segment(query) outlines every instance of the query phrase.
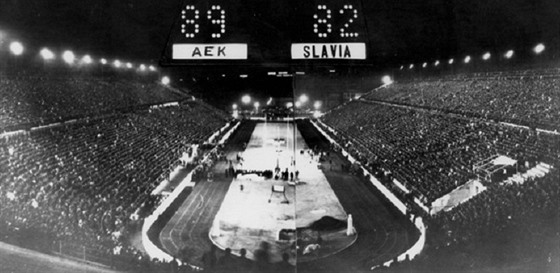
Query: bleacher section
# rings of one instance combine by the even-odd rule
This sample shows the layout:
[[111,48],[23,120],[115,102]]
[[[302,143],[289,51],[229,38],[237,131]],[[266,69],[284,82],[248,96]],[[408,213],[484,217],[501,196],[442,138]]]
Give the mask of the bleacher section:
[[[178,106],[142,110],[100,118],[94,118],[71,124],[31,131],[0,139],[0,192],[7,193],[0,195],[0,233],[5,241],[43,250],[58,248],[58,241],[68,241],[107,254],[119,253],[129,255],[136,252],[124,240],[134,217],[148,214],[157,200],[150,194],[161,180],[161,175],[167,175],[185,150],[193,143],[201,143],[226,123],[223,113],[196,102],[185,102]],[[150,95],[147,88],[145,96],[123,99],[128,104],[148,102],[154,99],[162,99],[156,95]],[[69,101],[63,100],[52,104],[58,106],[41,108],[53,114],[61,112]],[[106,107],[118,107],[110,95],[97,101],[106,103]],[[116,91],[110,87],[97,92],[104,95]],[[102,86],[91,82],[91,92]],[[76,105],[86,104],[86,101],[77,100]],[[72,111],[80,112],[80,107],[74,107]],[[43,100],[61,98],[57,95]],[[82,109],[87,111],[96,109],[91,107]],[[30,113],[18,112],[23,117]],[[30,121],[41,115],[29,117]]]
[[0,79],[0,131],[10,131],[18,125],[27,125],[34,126],[56,122],[72,118],[80,118],[85,116],[98,115],[120,109],[128,109],[136,106],[180,100],[188,97],[167,87],[153,82],[141,82],[130,80],[119,80],[110,78],[86,77],[77,77],[59,78],[32,76],[19,77],[2,75]]
[[[424,213],[409,196],[419,197],[425,205],[468,181],[482,182],[485,189],[448,211],[441,211],[427,218],[426,250],[414,261],[393,264],[386,272],[470,272],[474,271],[493,272],[553,272],[557,269],[559,216],[558,211],[560,196],[560,134],[535,129],[559,129],[560,81],[558,68],[526,71],[486,73],[449,76],[438,79],[419,79],[410,82],[394,84],[374,90],[360,100],[351,101],[322,117],[322,121],[332,129],[329,133],[347,148],[365,166],[382,179],[407,205],[411,213]],[[505,158],[518,164],[500,167],[498,172],[477,177],[476,164],[497,158]],[[397,180],[410,190],[410,195],[391,182],[392,178]]]
[[434,79],[426,79],[400,83],[396,82],[384,88],[377,89],[367,94],[363,99],[386,101],[436,109],[488,119],[524,125],[549,130],[560,130],[560,68],[551,68],[549,69],[502,72],[463,74]]
[[550,164],[559,160],[559,137],[518,128],[494,124],[479,120],[416,109],[392,106],[364,101],[354,101],[341,108],[332,112],[323,118],[324,122],[343,134],[345,143],[363,160],[373,169],[382,168],[392,173],[395,179],[413,189],[426,203],[430,202],[447,193],[475,176],[473,165],[477,162],[496,154],[503,154],[514,158],[524,165],[526,161],[530,167],[542,161]]

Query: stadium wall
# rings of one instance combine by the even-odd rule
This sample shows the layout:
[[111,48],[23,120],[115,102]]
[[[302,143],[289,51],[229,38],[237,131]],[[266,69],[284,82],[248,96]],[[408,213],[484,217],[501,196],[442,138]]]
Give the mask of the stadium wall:
[[[370,182],[404,215],[409,216],[408,220],[417,228],[420,234],[419,238],[413,246],[397,257],[397,261],[411,260],[419,254],[420,254],[424,247],[426,239],[426,229],[422,217],[407,214],[407,206],[379,181],[351,155],[322,129],[317,123],[319,123],[333,133],[335,130],[320,121],[315,121],[311,120],[311,122],[320,133],[332,144],[340,148],[344,157],[346,157],[352,164],[355,163],[359,164],[365,176],[369,177]],[[389,266],[395,261],[391,260],[383,264],[385,266]],[[372,266],[372,270],[376,268]]]

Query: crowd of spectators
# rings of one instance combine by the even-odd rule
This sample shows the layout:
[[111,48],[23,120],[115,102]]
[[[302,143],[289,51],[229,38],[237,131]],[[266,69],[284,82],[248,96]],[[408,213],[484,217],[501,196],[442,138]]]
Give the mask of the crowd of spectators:
[[385,105],[366,101],[353,101],[323,117],[324,122],[339,132],[339,140],[358,158],[375,173],[379,169],[390,172],[394,178],[412,190],[423,201],[428,204],[476,176],[472,165],[497,154],[505,155],[519,161],[521,166],[533,166],[537,162],[545,162],[552,165],[560,160],[560,138],[556,135],[491,123],[479,119],[469,118],[432,111]]
[[377,89],[367,94],[363,99],[387,101],[410,105],[421,106],[490,119],[552,130],[560,130],[560,68],[551,68],[544,70],[536,70],[501,72],[468,74],[461,74],[437,79],[419,80],[407,82],[396,82],[384,88]]
[[113,110],[132,107],[140,105],[182,100],[186,99],[184,95],[165,86],[152,82],[141,82],[129,80],[90,77],[62,78],[31,76],[5,76],[0,76],[0,132],[12,126],[23,124],[41,125],[60,121],[66,119],[80,117],[86,115],[93,116]]
[[[163,176],[168,175],[173,165],[177,163],[185,148],[194,143],[201,143],[213,133],[225,125],[226,121],[220,113],[196,102],[187,102],[177,106],[142,110],[100,118],[94,118],[55,127],[32,131],[0,140],[0,240],[11,242],[43,250],[58,249],[60,242],[70,242],[108,255],[125,254],[134,257],[138,253],[129,246],[125,239],[130,227],[137,224],[137,220],[151,211],[158,198],[150,195]],[[111,99],[105,98],[105,102],[110,104]]]
[[[506,155],[518,161],[518,171],[523,172],[542,161],[552,166],[551,172],[541,177],[533,177],[521,184],[504,184],[485,181],[486,190],[451,210],[440,212],[433,217],[425,215],[424,219],[427,226],[426,244],[422,254],[413,261],[393,264],[387,272],[468,272],[479,271],[554,272],[560,262],[559,258],[560,195],[559,172],[560,160],[560,135],[541,132],[533,128],[559,129],[560,81],[557,68],[544,71],[489,73],[446,77],[435,80],[419,80],[408,83],[399,83],[373,91],[360,100],[350,102],[323,117],[322,121],[334,130],[331,135],[377,176],[395,178],[427,204],[477,175],[472,165],[494,155]],[[528,125],[530,129],[500,124],[494,121],[504,121]],[[413,207],[407,195],[397,194]],[[394,102],[401,105],[388,104],[384,102]],[[392,190],[399,191],[393,184]]]
[[554,169],[543,178],[534,178],[522,184],[494,185],[472,199],[447,212],[442,212],[432,218],[426,218],[427,230],[426,246],[422,254],[415,261],[392,265],[388,271],[393,272],[519,272],[556,272],[560,263],[559,233],[560,219],[559,207],[560,203],[560,184],[558,180],[560,173],[558,169]]

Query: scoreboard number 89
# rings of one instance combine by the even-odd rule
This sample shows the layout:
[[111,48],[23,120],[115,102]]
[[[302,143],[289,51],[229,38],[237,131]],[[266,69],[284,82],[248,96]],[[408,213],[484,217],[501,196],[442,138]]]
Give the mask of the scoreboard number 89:
[[[193,5],[187,5],[181,12],[181,33],[183,33],[186,38],[194,38],[198,35],[200,31],[200,27],[199,20],[201,15],[199,10]],[[226,31],[226,11],[222,9],[220,5],[212,5],[210,9],[206,13],[206,18],[210,24],[215,25],[215,31],[211,33],[210,38],[221,38]]]

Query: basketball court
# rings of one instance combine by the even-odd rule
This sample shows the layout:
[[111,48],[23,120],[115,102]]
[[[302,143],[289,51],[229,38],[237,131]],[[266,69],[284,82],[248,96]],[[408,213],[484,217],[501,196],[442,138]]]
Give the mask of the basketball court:
[[[199,182],[161,231],[159,238],[164,251],[189,263],[202,266],[201,255],[215,245],[221,249],[230,248],[236,257],[242,248],[247,251],[247,258],[254,259],[253,253],[260,248],[262,242],[268,243],[271,262],[278,262],[284,253],[289,254],[289,262],[297,267],[299,272],[325,272],[358,271],[394,258],[408,248],[417,236],[408,226],[408,221],[379,195],[370,184],[340,169],[340,165],[348,162],[340,155],[331,151],[328,161],[319,163],[317,156],[311,156],[307,146],[316,146],[326,152],[329,146],[309,124],[295,131],[294,137],[293,125],[284,122],[270,123],[245,121],[225,147],[228,162],[220,161],[214,166],[214,180]],[[236,169],[259,172],[280,168],[281,172],[299,170],[297,185],[279,178],[266,179],[256,174],[239,175],[235,178],[224,176],[224,171],[229,165],[229,159]],[[346,228],[348,214],[352,214],[356,233],[347,237]],[[305,247],[320,243],[321,247],[313,252],[304,254]],[[272,193],[273,185],[279,190]]]
[[[289,253],[293,263],[297,255],[294,243],[296,239],[296,229],[307,228],[325,216],[344,222],[348,217],[339,201],[319,167],[318,156],[314,156],[298,131],[292,123],[258,123],[236,169],[251,171],[279,170],[291,173],[299,172],[297,182],[285,181],[280,178],[266,179],[255,174],[240,175],[233,180],[212,225],[210,232],[210,238],[220,249],[231,248],[234,254],[243,248],[249,251],[247,257],[252,258],[252,250],[256,250],[263,241],[270,244],[270,253],[273,261],[280,261],[282,253]],[[340,241],[339,248],[345,248],[355,241],[356,235],[346,236],[345,230],[339,229],[323,233],[321,236]],[[342,249],[333,249],[334,253]],[[306,245],[298,246],[302,249]]]

